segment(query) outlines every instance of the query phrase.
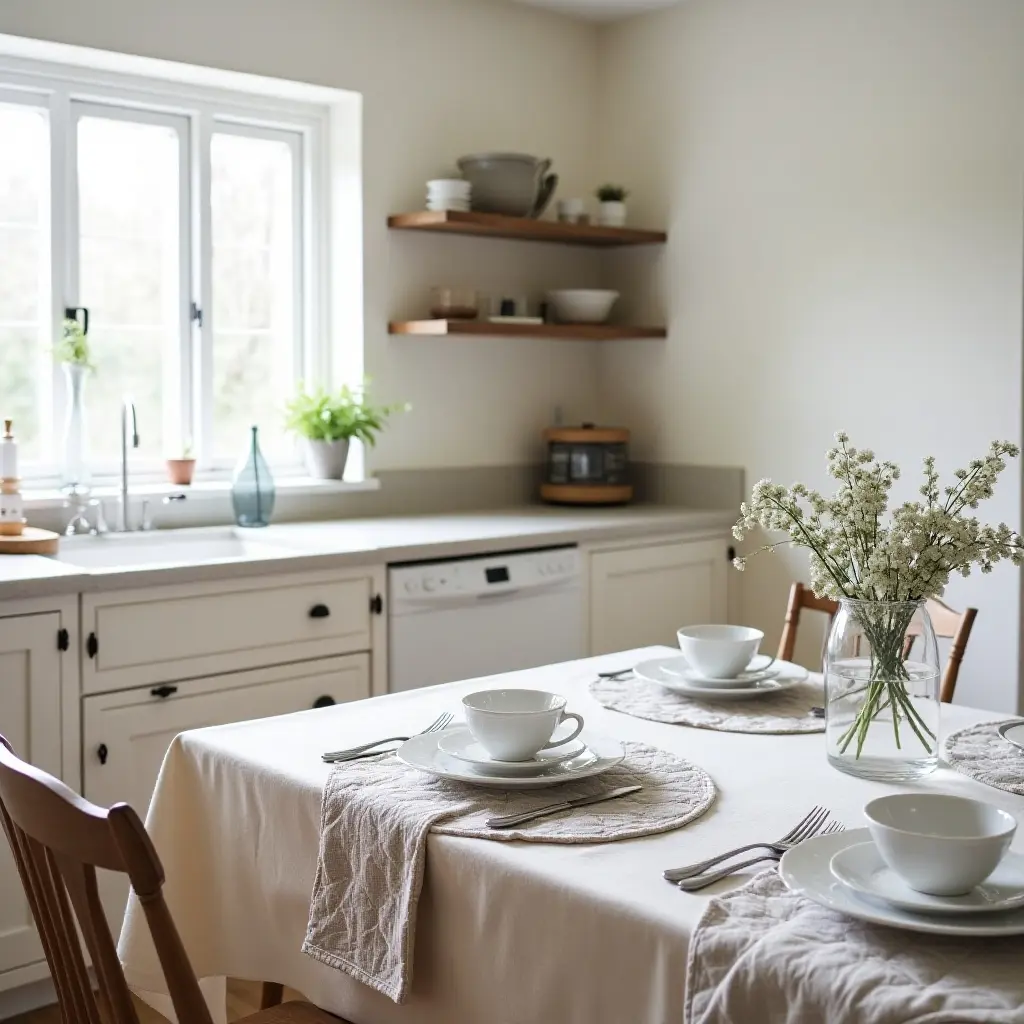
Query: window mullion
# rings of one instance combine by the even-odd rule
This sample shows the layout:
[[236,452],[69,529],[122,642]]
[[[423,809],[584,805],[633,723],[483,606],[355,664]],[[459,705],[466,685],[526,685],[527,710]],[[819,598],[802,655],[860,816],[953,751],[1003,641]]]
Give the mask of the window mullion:
[[211,195],[211,147],[213,132],[213,117],[204,110],[195,120],[195,187],[194,210],[196,264],[193,283],[196,304],[202,312],[201,319],[192,324],[192,337],[196,342],[192,357],[192,375],[193,427],[197,452],[203,466],[210,466],[213,455],[213,355],[214,321],[212,271],[213,257]]
[[[50,298],[51,320],[48,340],[51,346],[60,338],[66,307],[79,305],[78,225],[75,121],[68,89],[58,88],[49,95],[49,107],[51,151],[50,166],[50,275],[51,283]],[[52,360],[51,409],[48,421],[51,425],[50,440],[46,447],[49,462],[59,471],[63,460],[61,448],[62,412],[67,401],[64,379],[57,362]]]

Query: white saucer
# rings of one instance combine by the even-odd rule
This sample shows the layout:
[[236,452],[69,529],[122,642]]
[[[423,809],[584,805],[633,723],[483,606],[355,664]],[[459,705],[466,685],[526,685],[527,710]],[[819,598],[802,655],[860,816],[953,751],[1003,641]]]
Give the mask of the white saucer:
[[726,688],[739,688],[748,687],[761,680],[778,676],[782,670],[774,659],[761,655],[752,660],[744,671],[733,677],[716,677],[704,675],[692,667],[684,657],[674,658],[664,664],[662,670],[670,675],[679,677],[691,685],[702,685]]
[[934,896],[914,890],[887,866],[873,841],[849,847],[836,854],[830,862],[831,873],[844,885],[858,894],[904,909],[924,914],[959,915],[1005,911],[1024,906],[1024,855],[1009,852],[986,881],[965,895],[952,897]]
[[870,832],[866,828],[820,836],[804,841],[784,854],[780,863],[780,875],[789,888],[827,908],[854,918],[874,923],[917,932],[961,936],[1004,936],[1024,934],[1024,909],[1006,911],[996,914],[947,915],[923,914],[862,897],[835,879],[829,866],[835,855],[846,848],[870,841]]
[[583,742],[576,740],[563,746],[540,752],[529,760],[518,762],[496,760],[489,755],[483,745],[478,742],[466,726],[449,728],[439,739],[438,746],[442,752],[484,774],[503,776],[526,776],[535,775],[554,764],[580,756],[586,748]]
[[1007,722],[1000,726],[997,731],[1003,738],[1024,752],[1024,720],[1018,721]]
[[641,663],[634,668],[634,676],[684,696],[713,700],[735,700],[764,696],[785,691],[807,679],[809,673],[803,667],[787,662],[776,662],[773,668],[778,670],[776,675],[739,686],[703,685],[692,683],[667,669],[665,663],[676,663],[681,659],[675,657],[654,659]]
[[624,752],[621,743],[605,737],[584,734],[585,746],[577,756],[549,765],[540,772],[526,776],[518,775],[499,776],[478,771],[469,764],[459,761],[443,752],[439,746],[440,740],[453,731],[466,729],[462,724],[442,731],[414,736],[399,747],[395,756],[409,766],[436,776],[490,788],[509,789],[543,788],[598,775],[623,762]]

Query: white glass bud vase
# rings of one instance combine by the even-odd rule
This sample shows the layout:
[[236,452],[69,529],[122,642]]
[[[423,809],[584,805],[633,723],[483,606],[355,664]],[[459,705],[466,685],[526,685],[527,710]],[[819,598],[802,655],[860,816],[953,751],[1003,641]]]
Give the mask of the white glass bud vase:
[[939,697],[939,659],[935,633],[924,602],[877,602],[843,599],[827,640],[825,663],[826,732],[829,762],[841,771],[861,777],[890,782],[920,778],[938,768],[940,708]]
[[88,366],[66,362],[63,366],[65,380],[66,408],[63,437],[61,483],[65,489],[86,489],[89,483],[87,448],[86,413],[84,399],[85,382],[90,371]]

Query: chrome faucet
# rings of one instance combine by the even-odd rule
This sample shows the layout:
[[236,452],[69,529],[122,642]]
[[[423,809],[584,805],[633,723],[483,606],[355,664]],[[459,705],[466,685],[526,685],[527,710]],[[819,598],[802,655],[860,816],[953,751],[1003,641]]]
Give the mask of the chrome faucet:
[[125,396],[122,403],[120,424],[121,428],[121,482],[120,503],[118,517],[118,532],[128,532],[131,528],[129,524],[129,488],[128,465],[128,427],[130,418],[131,430],[131,446],[134,450],[139,448],[140,440],[138,432],[136,410],[133,402],[130,397]]

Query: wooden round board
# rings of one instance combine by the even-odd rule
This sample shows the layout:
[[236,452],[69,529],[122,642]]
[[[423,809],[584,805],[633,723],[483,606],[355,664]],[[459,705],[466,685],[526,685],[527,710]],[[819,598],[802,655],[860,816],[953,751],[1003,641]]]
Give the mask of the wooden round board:
[[0,554],[23,554],[51,555],[58,553],[59,535],[51,531],[25,526],[21,535],[14,536],[0,536]]

